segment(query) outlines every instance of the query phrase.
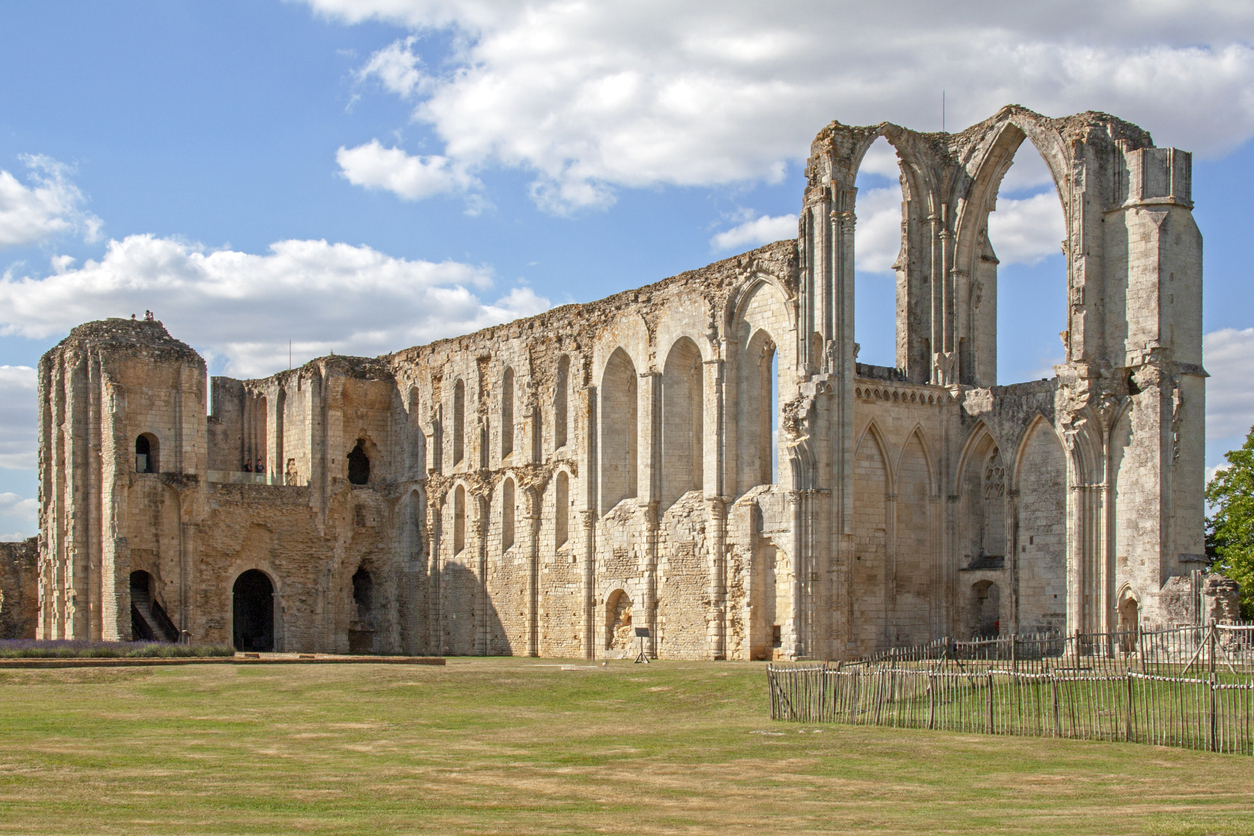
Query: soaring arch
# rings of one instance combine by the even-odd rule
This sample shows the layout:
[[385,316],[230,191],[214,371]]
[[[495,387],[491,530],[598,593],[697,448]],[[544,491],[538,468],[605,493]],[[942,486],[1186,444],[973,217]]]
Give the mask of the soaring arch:
[[689,338],[683,337],[675,342],[666,359],[662,379],[662,416],[661,507],[665,510],[688,491],[703,489],[703,415],[704,411],[702,354],[696,344]]
[[605,514],[623,500],[637,496],[638,461],[637,457],[638,437],[637,411],[638,407],[637,384],[638,378],[636,368],[626,351],[619,347],[611,354],[603,372],[599,391],[601,431],[599,437],[600,513]]

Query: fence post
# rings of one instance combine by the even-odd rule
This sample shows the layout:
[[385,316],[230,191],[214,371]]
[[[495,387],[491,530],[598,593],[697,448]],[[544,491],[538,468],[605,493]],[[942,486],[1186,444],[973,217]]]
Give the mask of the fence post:
[[1129,742],[1133,741],[1133,680],[1131,671],[1129,670],[1126,675],[1127,708],[1126,723],[1125,740]]
[[929,671],[928,676],[928,724],[927,728],[931,730],[935,728],[935,675]]
[[1209,747],[1211,752],[1218,751],[1217,726],[1217,687],[1216,674],[1212,672],[1209,681],[1210,688],[1209,721]]
[[1209,642],[1210,659],[1209,663],[1210,701],[1209,707],[1210,711],[1209,726],[1210,750],[1216,752],[1218,748],[1217,731],[1217,675],[1216,670],[1217,648],[1216,624],[1215,619],[1210,619]]
[[1011,651],[1012,671],[1017,673],[1018,669],[1017,652],[1017,642],[1018,644],[1017,632],[1011,635]]
[[1054,730],[1054,737],[1058,738],[1061,737],[1060,702],[1058,684],[1056,674],[1052,672],[1047,672],[1050,678],[1053,708]]
[[825,660],[821,668],[820,677],[818,715],[815,722],[823,722],[826,705],[827,688],[828,678],[827,674],[828,666]]
[[987,675],[988,695],[987,705],[988,707],[988,734],[994,734],[994,690],[993,675],[990,671]]

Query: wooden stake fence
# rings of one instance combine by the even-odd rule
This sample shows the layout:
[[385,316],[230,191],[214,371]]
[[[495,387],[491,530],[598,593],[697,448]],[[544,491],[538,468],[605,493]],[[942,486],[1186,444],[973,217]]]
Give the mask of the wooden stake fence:
[[772,719],[810,723],[832,722],[979,733],[1137,742],[1229,753],[1254,754],[1254,682],[1229,682],[1218,672],[1206,678],[1172,677],[1129,671],[1119,674],[1067,669],[1039,673],[994,669],[973,671],[861,666],[833,668],[822,664],[801,666],[769,665],[767,671]]

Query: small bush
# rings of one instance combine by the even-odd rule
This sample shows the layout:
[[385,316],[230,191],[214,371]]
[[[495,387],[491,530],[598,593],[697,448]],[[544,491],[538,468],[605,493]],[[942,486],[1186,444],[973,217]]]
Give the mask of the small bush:
[[194,645],[157,642],[98,642],[75,640],[52,640],[42,641],[23,639],[19,640],[0,640],[0,659],[27,658],[186,658],[223,657],[235,655],[232,647],[224,645]]

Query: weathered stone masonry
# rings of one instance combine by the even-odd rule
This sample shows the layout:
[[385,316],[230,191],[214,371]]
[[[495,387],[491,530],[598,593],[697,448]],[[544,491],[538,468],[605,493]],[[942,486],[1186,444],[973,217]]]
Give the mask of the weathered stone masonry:
[[[1155,147],[1142,129],[1098,112],[1054,120],[1011,106],[960,134],[921,134],[895,126],[826,126],[813,143],[798,236],[647,287],[375,359],[326,357],[262,380],[207,379],[203,359],[156,323],[110,320],[79,326],[40,362],[41,484],[40,637],[129,638],[134,630],[288,651],[354,651],[597,657],[635,652],[634,626],[650,626],[649,652],[672,658],[852,657],[891,645],[977,632],[1086,631],[1170,620],[1159,591],[1191,569],[1202,548],[1204,370],[1201,366],[1201,239],[1191,215],[1189,154]],[[1052,380],[998,386],[996,374],[996,257],[986,228],[1001,179],[1025,138],[1036,146],[1054,174],[1067,224],[1067,357]],[[881,135],[898,150],[903,193],[896,369],[858,365],[853,325],[855,178],[864,152]]]

